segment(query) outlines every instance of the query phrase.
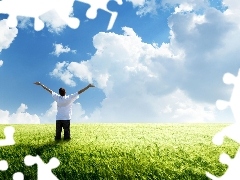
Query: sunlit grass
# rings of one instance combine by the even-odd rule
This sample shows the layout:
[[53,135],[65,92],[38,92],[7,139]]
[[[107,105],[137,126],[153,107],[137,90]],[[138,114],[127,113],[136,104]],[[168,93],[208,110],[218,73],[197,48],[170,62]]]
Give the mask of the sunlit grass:
[[[239,146],[230,139],[226,139],[223,145],[219,147],[212,143],[212,137],[219,131],[224,128],[228,124],[71,124],[71,142],[62,141],[58,143],[54,142],[55,129],[55,125],[11,125],[16,128],[14,138],[17,143],[13,146],[7,146],[1,147],[0,158],[8,161],[9,167],[7,171],[0,171],[0,179],[10,179],[15,172],[22,172],[25,179],[37,179],[37,166],[26,166],[24,163],[24,156],[29,155],[35,156],[39,155],[46,164],[53,157],[57,157],[60,161],[60,165],[52,171],[60,180],[101,179],[165,179],[202,179],[200,180],[208,179],[205,174],[206,170],[217,176],[223,175],[227,167],[219,162],[219,156],[222,152],[226,152],[233,158]],[[3,130],[6,125],[0,125],[0,139],[4,138]]]

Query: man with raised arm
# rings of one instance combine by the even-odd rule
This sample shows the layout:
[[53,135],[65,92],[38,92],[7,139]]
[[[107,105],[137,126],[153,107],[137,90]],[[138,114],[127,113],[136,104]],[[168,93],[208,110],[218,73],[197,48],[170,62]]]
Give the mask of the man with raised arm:
[[62,128],[64,129],[64,140],[69,140],[71,139],[70,134],[70,123],[72,112],[72,105],[75,100],[79,98],[79,94],[80,94],[85,91],[89,88],[91,87],[95,87],[94,85],[90,84],[84,88],[75,93],[70,95],[66,95],[66,92],[64,88],[60,88],[59,90],[59,94],[56,93],[45,86],[41,83],[40,82],[36,82],[33,84],[39,85],[50,93],[51,93],[53,98],[57,103],[56,125],[56,133],[55,140],[61,140],[61,136]]

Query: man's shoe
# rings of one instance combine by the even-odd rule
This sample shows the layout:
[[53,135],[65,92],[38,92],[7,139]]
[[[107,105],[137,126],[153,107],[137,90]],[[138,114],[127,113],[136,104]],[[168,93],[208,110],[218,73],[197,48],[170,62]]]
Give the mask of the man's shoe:
[[60,138],[56,138],[55,136],[55,141],[60,141],[62,139]]
[[70,138],[64,138],[64,140],[68,141],[72,139]]

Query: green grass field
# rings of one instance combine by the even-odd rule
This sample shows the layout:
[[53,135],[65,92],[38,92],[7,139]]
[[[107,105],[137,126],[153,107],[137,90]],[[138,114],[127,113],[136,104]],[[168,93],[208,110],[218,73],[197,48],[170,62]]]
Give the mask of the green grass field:
[[[125,180],[138,179],[156,179],[165,180],[172,179],[177,180],[184,179],[201,180],[208,179],[205,174],[207,171],[217,176],[221,176],[225,173],[227,166],[220,163],[218,159],[222,152],[226,152],[233,158],[238,148],[238,144],[230,139],[225,139],[223,146],[217,146],[212,143],[212,137],[219,131],[224,128],[228,124],[71,124],[71,142],[61,141],[57,144],[54,140],[55,130],[55,125],[41,125],[12,125],[15,129],[14,137],[16,144],[12,146],[7,146],[1,147],[0,155],[1,160],[6,160],[9,165],[8,171],[0,171],[0,179],[12,179],[12,175],[16,172],[23,172],[25,180],[32,180],[37,179],[37,165],[27,166],[24,163],[24,156],[29,155],[35,156],[39,155],[46,164],[53,157],[60,159],[60,165],[51,171],[61,180],[80,180],[91,179],[95,180],[102,179],[121,179]],[[0,139],[4,139],[3,129],[8,125],[0,125]]]

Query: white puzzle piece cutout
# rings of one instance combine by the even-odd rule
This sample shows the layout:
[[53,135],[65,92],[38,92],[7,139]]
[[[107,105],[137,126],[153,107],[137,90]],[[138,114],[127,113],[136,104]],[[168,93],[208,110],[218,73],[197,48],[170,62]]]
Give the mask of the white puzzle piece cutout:
[[[34,18],[34,28],[37,32],[44,28],[44,22],[40,18],[40,16],[50,11],[55,11],[58,15],[70,28],[75,29],[79,27],[80,23],[80,19],[71,16],[75,0],[4,0],[0,0],[0,13],[9,15],[7,19],[7,24],[9,28],[17,27],[18,23],[17,17],[20,16],[25,17]],[[118,13],[113,11],[110,11],[107,7],[107,5],[110,0],[76,0],[77,1],[91,5],[85,15],[90,19],[96,19],[98,9],[101,9],[111,14],[111,17],[108,26],[107,30],[112,29],[114,23],[117,17]],[[122,0],[114,0],[120,5],[122,5]]]
[[66,24],[72,28],[76,29],[79,25],[80,23],[79,19],[72,17],[69,16],[74,2],[74,0],[3,0],[1,1],[0,2],[0,13],[8,14],[9,15],[7,19],[7,25],[10,27],[17,27],[18,22],[17,17],[20,16],[34,18],[34,28],[37,32],[38,31],[42,30],[44,27],[44,23],[39,17],[45,13],[49,12],[47,11],[55,10],[61,19],[66,22]]
[[[219,146],[223,144],[225,136],[231,139],[240,144],[240,69],[239,69],[237,77],[236,77],[232,74],[228,73],[224,74],[223,78],[223,82],[226,84],[232,84],[234,85],[232,93],[229,102],[222,100],[217,100],[216,105],[219,110],[223,110],[227,108],[228,107],[230,107],[236,122],[233,124],[226,127],[219,132],[215,134],[215,135],[212,140],[214,144]],[[231,160],[230,156],[225,153],[221,153],[219,160],[222,164],[224,164],[228,165],[228,169],[226,171],[221,177],[217,177],[208,172],[206,172],[206,176],[211,179],[214,180],[239,180],[240,178],[240,148],[239,148],[234,158],[232,159]]]
[[[107,29],[108,30],[112,29],[112,28],[114,24],[118,14],[117,12],[111,11],[107,8],[107,5],[110,0],[77,0],[77,1],[85,3],[90,5],[91,7],[87,10],[86,15],[89,19],[95,19],[97,15],[97,11],[100,9],[101,9],[111,14],[111,15]],[[122,0],[114,0],[119,4],[117,5],[121,5],[123,4]]]
[[41,158],[37,155],[36,157],[29,155],[27,155],[24,160],[24,162],[27,166],[31,166],[35,164],[37,164],[38,168],[37,173],[38,171],[38,180],[58,180],[58,178],[52,173],[52,169],[56,168],[60,165],[60,161],[56,158],[55,157],[51,158],[49,162],[46,164],[43,162]]
[[4,131],[5,139],[0,139],[0,146],[4,146],[13,145],[15,144],[14,138],[13,138],[15,131],[14,127],[10,126],[8,126],[4,128]]

